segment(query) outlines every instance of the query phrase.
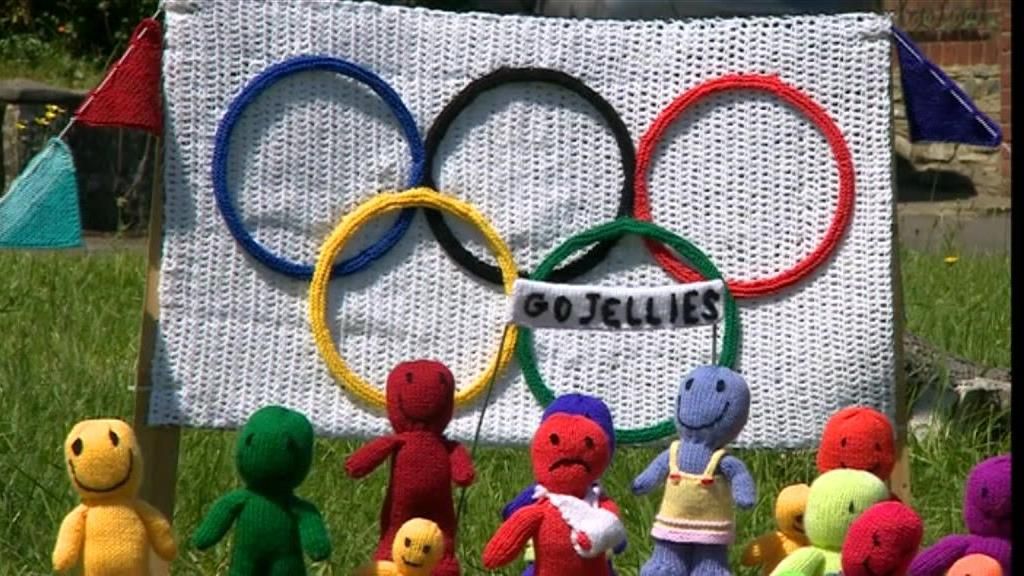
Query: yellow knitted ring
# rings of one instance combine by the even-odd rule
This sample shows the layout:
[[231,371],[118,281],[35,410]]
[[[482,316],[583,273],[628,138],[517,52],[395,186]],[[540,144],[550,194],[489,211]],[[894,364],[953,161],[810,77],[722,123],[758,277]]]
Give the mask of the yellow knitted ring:
[[[334,261],[357,230],[373,218],[382,214],[407,208],[431,208],[447,212],[471,223],[477,227],[496,256],[506,294],[511,294],[518,272],[509,249],[488,221],[471,205],[428,188],[421,187],[399,192],[379,193],[363,203],[342,219],[323,245],[316,263],[309,290],[309,314],[314,340],[331,373],[349,392],[370,405],[382,408],[387,404],[385,394],[353,372],[338,351],[327,324],[327,290]],[[516,345],[517,327],[509,323],[501,346],[485,372],[467,387],[458,390],[455,395],[455,406],[462,406],[474,400],[494,377],[508,365]]]

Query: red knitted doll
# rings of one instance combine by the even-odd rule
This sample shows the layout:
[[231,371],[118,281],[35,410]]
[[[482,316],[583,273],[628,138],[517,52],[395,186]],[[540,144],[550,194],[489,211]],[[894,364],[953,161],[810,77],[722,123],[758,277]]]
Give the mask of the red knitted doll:
[[537,486],[534,501],[516,510],[500,527],[488,543],[483,553],[483,567],[492,570],[514,561],[529,540],[533,540],[535,553],[534,576],[609,576],[610,569],[606,553],[625,542],[626,532],[618,517],[618,507],[595,486],[611,461],[611,439],[598,421],[581,414],[555,413],[545,418],[536,432],[531,443],[531,456]]
[[905,576],[912,560],[917,553],[923,536],[923,522],[915,511],[904,504],[894,501],[885,501],[873,505],[854,520],[847,533],[841,552],[843,576]]
[[390,457],[391,461],[390,481],[381,512],[380,540],[373,560],[391,560],[392,543],[396,533],[405,522],[416,517],[434,521],[444,534],[445,555],[432,574],[436,576],[457,576],[460,572],[455,550],[456,519],[452,495],[452,482],[460,486],[468,486],[473,482],[475,473],[469,454],[461,444],[445,439],[444,432],[453,415],[455,386],[453,376],[447,367],[436,361],[420,360],[398,364],[389,374],[386,387],[387,413],[395,434],[376,439],[363,446],[347,459],[345,469],[351,477],[360,478],[368,474]]
[[817,467],[820,474],[839,468],[849,468],[863,470],[870,472],[887,483],[895,463],[894,434],[892,424],[886,416],[878,411],[868,407],[852,406],[841,409],[832,416],[825,425],[817,457]]

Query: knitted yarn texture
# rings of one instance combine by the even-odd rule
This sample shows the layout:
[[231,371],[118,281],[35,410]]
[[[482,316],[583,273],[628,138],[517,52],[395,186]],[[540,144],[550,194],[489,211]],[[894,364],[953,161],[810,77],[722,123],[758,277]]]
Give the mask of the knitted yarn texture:
[[134,30],[129,44],[122,56],[110,69],[104,79],[86,98],[74,113],[75,120],[91,126],[120,126],[144,130],[161,137],[163,126],[163,109],[161,95],[161,64],[163,48],[163,37],[160,23],[154,19],[148,18],[141,21]]
[[412,518],[421,518],[436,523],[444,537],[444,553],[433,574],[439,576],[457,576],[460,572],[459,561],[455,558],[457,522],[452,494],[452,483],[465,488],[474,482],[475,472],[471,458],[464,446],[445,437],[444,432],[452,417],[454,408],[455,384],[453,375],[445,365],[433,360],[419,360],[397,364],[389,374],[387,384],[387,415],[395,433],[375,439],[361,447],[346,460],[345,471],[352,478],[362,478],[390,459],[390,477],[380,516],[380,534],[374,560],[394,561],[393,548],[398,530]]
[[1003,576],[1003,571],[999,562],[991,557],[980,554],[971,554],[960,559],[955,562],[946,573],[946,576]]
[[25,248],[67,248],[82,246],[82,235],[77,181],[71,149],[61,140],[54,138],[29,162],[0,199],[0,247]]
[[778,530],[760,536],[746,546],[740,561],[745,566],[760,566],[762,574],[766,576],[771,573],[781,560],[797,549],[808,544],[804,528],[804,514],[810,486],[801,483],[788,486],[782,489],[776,497],[775,506],[775,517]]
[[[216,126],[245,86],[270,66],[300,54],[339,55],[377,74],[400,94],[423,134],[457,93],[499,68],[546,67],[578,78],[614,107],[636,142],[676,95],[726,73],[775,75],[819,104],[842,132],[856,170],[855,216],[830,260],[786,294],[749,303],[738,310],[743,329],[741,369],[752,390],[750,419],[733,445],[737,448],[809,448],[816,445],[827,417],[853,399],[891,415],[895,366],[891,239],[893,205],[890,83],[891,18],[871,13],[645,21],[561,19],[430,10],[370,2],[218,2],[214,0],[166,0],[164,66],[167,148],[160,298],[159,346],[152,363],[151,424],[238,429],[262,405],[281,404],[303,411],[326,436],[370,438],[390,433],[387,418],[338,386],[313,349],[305,283],[277,274],[246,255],[224,223],[211,190]],[[698,246],[728,278],[763,279],[790,267],[824,235],[836,212],[839,184],[836,160],[820,131],[790,105],[764,92],[733,91],[702,101],[668,131],[647,176],[653,221]],[[297,73],[268,88],[248,107],[233,132],[226,170],[236,208],[254,239],[284,259],[310,264],[332,229],[363,200],[410,181],[410,153],[399,123],[372,89],[335,73]],[[561,87],[524,81],[481,94],[455,118],[438,147],[433,176],[445,192],[479,209],[506,243],[520,271],[532,271],[567,238],[607,222],[618,211],[624,175],[617,140],[594,106]],[[415,217],[401,241],[363,272],[330,281],[328,324],[353,371],[380,388],[394,365],[415,355],[442,359],[463,387],[485,368],[505,325],[508,302],[501,288],[468,274],[435,239],[425,218]],[[534,362],[554,396],[577,391],[606,401],[622,431],[663,423],[678,374],[698,363],[714,363],[711,326],[684,330],[597,334],[534,330]],[[501,373],[480,429],[480,442],[526,446],[543,411],[518,369]],[[623,287],[663,286],[667,277],[641,240],[622,237],[599,264],[573,282]],[[400,215],[398,209],[368,224],[336,259],[340,263],[378,240]],[[484,239],[446,213],[445,219],[466,250],[493,267],[498,263]],[[460,408],[447,430],[450,438],[468,441],[476,434],[482,402]],[[716,330],[721,353],[724,325]]]
[[177,545],[169,523],[159,511],[137,497],[143,471],[142,455],[132,428],[124,421],[113,419],[82,420],[72,428],[64,442],[64,454],[68,475],[81,503],[65,517],[60,527],[52,556],[53,570],[60,573],[79,566],[83,576],[136,576],[150,573],[149,556],[151,549],[168,562],[177,556]]
[[915,511],[905,504],[893,500],[872,505],[851,524],[841,550],[842,576],[876,576],[880,574],[895,576],[904,576],[922,541],[924,527],[921,519]]
[[267,406],[253,413],[239,433],[235,451],[236,468],[245,486],[223,496],[212,505],[192,536],[192,546],[203,551],[217,544],[233,527],[233,536],[230,573],[240,575],[270,573],[301,576],[306,574],[303,552],[316,561],[327,560],[331,551],[331,544],[325,524],[316,505],[293,494],[309,473],[313,460],[314,429],[304,414],[279,406]]
[[852,523],[871,506],[888,499],[889,491],[879,478],[863,470],[840,469],[827,472],[814,480],[811,485],[804,516],[804,523],[809,545],[795,551],[781,561],[771,575],[776,576],[790,570],[795,570],[807,576],[838,574],[841,570],[841,552],[844,541]]
[[968,476],[964,490],[963,515],[969,533],[962,535],[948,535],[920,553],[912,562],[909,572],[910,576],[941,576],[959,559],[972,554],[982,554],[997,560],[1006,574],[1011,574],[1012,514],[1011,455],[1005,454],[986,459],[975,465]]
[[838,411],[830,417],[823,430],[817,456],[817,467],[820,474],[834,469],[847,468],[869,471],[884,481],[888,481],[895,463],[895,439],[893,427],[888,417],[873,408],[862,406],[849,406]]
[[392,560],[380,560],[375,563],[356,570],[356,576],[430,576],[444,554],[444,536],[437,524],[422,518],[413,518],[403,524],[396,533],[392,547]]

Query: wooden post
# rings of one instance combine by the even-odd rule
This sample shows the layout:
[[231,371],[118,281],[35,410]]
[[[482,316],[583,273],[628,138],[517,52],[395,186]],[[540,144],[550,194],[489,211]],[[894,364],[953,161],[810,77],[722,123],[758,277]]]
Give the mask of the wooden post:
[[[158,139],[154,151],[154,176],[151,196],[147,256],[146,291],[144,301],[138,364],[137,369],[133,426],[143,455],[144,466],[140,497],[157,508],[173,523],[173,518],[180,435],[180,428],[172,426],[152,427],[147,424],[151,386],[151,368],[155,345],[159,308],[158,288],[163,236],[162,218],[163,202],[162,156],[163,150],[162,140]],[[151,552],[151,575],[169,574],[169,565]]]
[[[903,339],[905,327],[905,311],[903,299],[903,289],[900,262],[900,248],[898,228],[898,190],[896,190],[896,176],[897,164],[894,152],[891,159],[891,184],[893,188],[892,213],[892,272],[894,333],[894,418],[896,459],[894,468],[890,478],[890,490],[907,505],[912,504],[910,458],[907,445],[911,409],[909,405]],[[893,66],[890,55],[890,82],[889,86],[890,114],[890,143],[895,142],[895,112],[892,108],[893,98],[892,72]]]

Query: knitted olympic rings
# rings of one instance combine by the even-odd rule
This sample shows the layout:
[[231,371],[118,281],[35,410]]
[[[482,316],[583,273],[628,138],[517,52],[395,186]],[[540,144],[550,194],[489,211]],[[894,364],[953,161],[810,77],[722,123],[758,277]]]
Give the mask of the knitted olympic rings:
[[[506,84],[536,82],[551,84],[565,88],[583,98],[598,111],[612,132],[619,148],[624,174],[617,217],[629,215],[633,209],[635,151],[628,129],[620,116],[604,98],[577,78],[557,70],[544,68],[507,68],[503,67],[471,82],[447,104],[434,121],[425,138],[426,168],[423,172],[422,186],[437,188],[432,172],[435,157],[441,142],[454,120],[480,95]],[[502,282],[501,272],[495,267],[477,258],[461,244],[438,211],[425,210],[427,221],[433,234],[447,254],[472,274],[495,285]],[[579,258],[550,274],[553,281],[566,281],[590,271],[604,258],[614,245],[615,238],[599,243]],[[528,276],[528,272],[519,272],[522,277]]]
[[[824,135],[836,160],[839,177],[839,190],[837,207],[829,228],[817,247],[789,269],[767,278],[748,280],[731,279],[726,282],[732,294],[737,298],[752,298],[775,293],[802,280],[827,259],[836,249],[851,220],[854,204],[854,173],[850,151],[840,130],[824,109],[801,91],[783,82],[777,76],[751,75],[727,75],[701,84],[683,93],[660,113],[639,143],[635,178],[634,217],[648,221],[652,220],[647,181],[647,174],[655,149],[666,130],[681,114],[702,99],[717,93],[733,90],[756,90],[771,93],[792,105],[808,117]],[[700,273],[688,267],[674,256],[663,244],[647,240],[646,245],[657,261],[673,277],[684,282],[695,282],[701,278]]]
[[[315,342],[332,375],[347,389],[362,400],[381,409],[387,404],[384,393],[372,386],[351,370],[338,352],[327,324],[326,314],[327,292],[331,264],[357,230],[371,219],[384,213],[400,209],[427,208],[446,211],[475,225],[481,232],[490,248],[495,253],[502,276],[505,293],[510,295],[517,276],[517,269],[509,249],[490,223],[471,205],[428,188],[420,187],[401,192],[381,193],[364,202],[344,217],[325,242],[316,263],[309,291],[309,315]],[[454,405],[461,406],[470,402],[486,388],[487,383],[507,366],[515,346],[518,331],[516,325],[509,325],[497,354],[486,369],[471,385],[456,392]]]
[[[313,274],[313,266],[304,263],[294,262],[273,253],[255,240],[240,219],[229,194],[227,183],[228,156],[231,133],[245,109],[260,93],[279,80],[296,73],[314,70],[329,71],[349,77],[367,85],[385,102],[398,121],[410,148],[412,163],[409,178],[410,186],[420,181],[424,167],[423,146],[415,120],[399,96],[387,83],[372,72],[348,61],[332,57],[307,55],[292,58],[270,66],[251,81],[231,103],[216,132],[212,166],[212,179],[216,204],[228,228],[236,240],[249,254],[268,267],[287,276],[299,279],[309,279]],[[389,230],[375,243],[350,259],[339,263],[332,268],[332,276],[346,275],[362,270],[386,253],[400,240],[411,223],[415,210],[410,209],[402,212]]]
[[[568,239],[545,258],[530,278],[536,280],[546,280],[555,266],[576,252],[594,243],[611,239],[617,239],[626,234],[637,234],[648,240],[666,244],[688,261],[706,279],[722,279],[719,270],[702,251],[685,239],[655,224],[628,218],[621,218],[580,233]],[[533,348],[532,330],[521,328],[516,349],[516,354],[527,385],[538,402],[545,407],[554,400],[555,394],[544,382],[537,365]],[[739,317],[735,301],[727,287],[724,293],[724,330],[721,353],[717,360],[718,365],[732,367],[735,363],[738,351],[740,334]],[[616,430],[616,441],[623,444],[648,442],[675,434],[675,423],[671,418],[643,428]]]

